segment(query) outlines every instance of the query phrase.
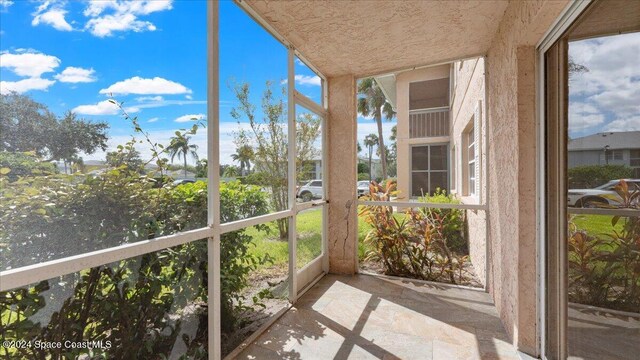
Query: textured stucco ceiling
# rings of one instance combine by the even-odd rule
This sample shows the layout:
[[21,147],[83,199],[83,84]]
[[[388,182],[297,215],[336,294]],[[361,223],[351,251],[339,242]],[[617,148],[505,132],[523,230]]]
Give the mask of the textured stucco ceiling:
[[291,1],[245,0],[247,4],[283,36],[323,73],[328,77],[349,74],[358,76],[370,75],[412,67],[437,63],[486,53],[507,6],[507,1],[484,0],[478,1],[353,1],[341,0]]

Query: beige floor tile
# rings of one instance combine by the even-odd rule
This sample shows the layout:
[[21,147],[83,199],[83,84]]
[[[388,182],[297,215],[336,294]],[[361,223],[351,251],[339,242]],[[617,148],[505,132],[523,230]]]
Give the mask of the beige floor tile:
[[489,295],[481,291],[463,289],[453,286],[367,276],[341,276],[331,275],[324,278],[304,295],[296,305],[285,314],[237,358],[244,359],[395,359],[515,359],[516,354],[492,304]]

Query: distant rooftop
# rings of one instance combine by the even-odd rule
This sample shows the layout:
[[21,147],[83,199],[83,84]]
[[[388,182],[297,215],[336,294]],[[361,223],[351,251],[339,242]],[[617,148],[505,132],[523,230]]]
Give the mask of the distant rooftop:
[[601,150],[608,145],[610,149],[631,149],[640,148],[640,131],[629,131],[625,132],[604,132],[569,140],[568,147],[568,151],[587,150]]

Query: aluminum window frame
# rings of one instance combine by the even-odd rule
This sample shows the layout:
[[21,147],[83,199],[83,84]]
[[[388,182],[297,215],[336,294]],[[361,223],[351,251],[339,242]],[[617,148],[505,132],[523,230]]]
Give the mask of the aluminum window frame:
[[[260,25],[288,49],[288,150],[287,158],[288,164],[289,208],[283,211],[227,223],[221,225],[220,212],[220,169],[219,77],[219,7],[217,1],[207,2],[207,149],[208,165],[207,180],[207,226],[192,230],[117,246],[7,270],[0,272],[0,291],[6,291],[34,284],[38,282],[154,252],[200,240],[207,239],[208,276],[208,325],[209,333],[207,343],[208,359],[221,360],[221,327],[220,300],[221,296],[220,255],[221,235],[249,227],[287,218],[289,219],[289,252],[290,302],[294,303],[300,296],[296,288],[296,243],[295,218],[298,212],[317,206],[322,206],[324,220],[322,230],[322,254],[312,261],[322,261],[323,274],[312,281],[303,291],[305,291],[316,282],[328,271],[328,249],[326,240],[327,228],[327,205],[328,183],[324,181],[327,155],[327,78],[284,38],[280,35],[249,6],[244,2],[238,0],[234,3],[247,13],[256,23]],[[295,124],[295,104],[299,104],[322,117],[322,174],[324,198],[320,201],[297,205],[295,194],[296,159]],[[296,56],[301,60],[321,78],[321,104],[318,104],[295,90],[293,62]]]
[[[409,190],[411,194],[410,198],[417,198],[418,196],[413,196],[413,173],[427,173],[428,179],[428,188],[431,192],[431,173],[446,173],[447,177],[446,183],[450,186],[450,178],[451,174],[450,161],[450,142],[435,142],[433,143],[427,143],[411,144],[409,147]],[[431,146],[444,146],[446,147],[445,151],[447,164],[446,170],[431,170]],[[413,148],[417,147],[428,147],[429,169],[425,170],[413,170]],[[448,193],[450,189],[447,189],[447,193]]]
[[546,219],[546,214],[549,204],[547,204],[547,177],[546,160],[547,154],[546,133],[547,129],[546,106],[546,74],[545,57],[546,53],[561,37],[571,25],[586,9],[590,4],[592,0],[584,0],[569,3],[536,45],[536,114],[536,143],[537,147],[536,172],[536,207],[537,229],[536,235],[537,265],[537,287],[538,291],[537,302],[537,350],[540,355],[541,359],[547,359],[546,343],[547,315],[547,298],[548,294],[546,286],[547,268],[547,235],[548,225]]

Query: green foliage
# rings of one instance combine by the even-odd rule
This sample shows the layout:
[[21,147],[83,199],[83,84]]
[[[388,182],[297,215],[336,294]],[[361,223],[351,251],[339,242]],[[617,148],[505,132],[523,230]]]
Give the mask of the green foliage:
[[579,166],[568,169],[568,185],[570,189],[589,188],[594,188],[615,179],[624,179],[633,177],[633,173],[632,169],[624,165],[590,165],[588,166]]
[[[94,268],[83,272],[72,293],[45,325],[33,324],[29,318],[54,298],[43,297],[44,286],[39,289],[31,287],[0,293],[2,316],[3,337],[10,339],[35,339],[55,341],[63,339],[90,340],[110,340],[114,342],[108,356],[116,358],[147,358],[161,354],[168,356],[175,341],[185,341],[189,352],[200,353],[206,346],[206,308],[197,317],[198,329],[196,338],[176,339],[180,332],[181,321],[172,321],[168,315],[189,305],[206,302],[207,287],[206,242],[199,241],[144,256],[140,259],[125,260],[110,266]],[[2,184],[2,222],[0,230],[4,242],[3,257],[10,260],[7,266],[17,266],[11,260],[33,257],[32,247],[20,246],[25,243],[37,244],[41,250],[39,261],[90,251],[122,243],[205,226],[207,217],[207,185],[203,181],[154,189],[152,181],[146,177],[116,170],[112,170],[99,177],[90,177],[79,183],[73,183],[79,178],[69,175],[48,176]],[[259,306],[262,298],[270,294],[264,293],[249,302],[240,294],[247,287],[249,273],[268,260],[248,253],[252,239],[242,230],[224,235],[221,248],[222,307],[224,331],[232,331],[236,325],[236,314],[250,307]],[[222,221],[227,222],[264,214],[269,210],[266,195],[258,187],[233,182],[220,184]],[[48,354],[76,358],[80,351],[56,352]],[[13,354],[18,358],[32,358],[45,355],[37,353]],[[11,332],[15,327],[23,332]]]
[[[43,358],[75,358],[82,354],[95,358],[168,358],[175,343],[182,341],[187,349],[182,358],[206,358],[207,326],[207,241],[197,241],[176,247],[63,276],[40,284],[0,293],[0,337],[4,340],[108,340],[113,342],[110,350],[62,349],[0,349],[0,356],[22,359]],[[207,226],[207,184],[201,181],[175,186],[138,173],[123,164],[97,176],[54,174],[35,176],[31,173],[10,182],[8,176],[0,177],[0,248],[4,269],[55,259],[201,227]],[[222,306],[224,330],[229,331],[235,327],[237,314],[250,307],[261,306],[261,299],[270,295],[265,290],[247,302],[240,294],[248,285],[248,274],[269,259],[247,254],[252,239],[241,230],[224,235],[221,247]],[[234,182],[221,184],[221,216],[224,222],[265,214],[268,210],[267,194],[258,187]],[[168,152],[161,144],[153,143],[135,119],[125,114],[125,118],[130,119],[135,129],[151,145],[152,155],[162,179],[167,163],[162,156]],[[185,315],[197,323],[197,330],[193,336],[181,333],[182,319]],[[116,156],[125,159],[133,154],[133,139],[124,146],[119,147]],[[183,130],[180,135],[196,134],[197,124],[190,130]],[[13,167],[1,167],[1,173],[6,176],[13,171]],[[56,312],[51,315],[41,312],[45,305]]]
[[[369,172],[369,167],[366,163],[362,162],[358,162],[357,168],[357,172],[360,174],[362,174],[360,173],[367,174],[367,177]],[[368,179],[369,178],[365,179],[368,180]]]
[[267,181],[268,175],[263,172],[254,172],[245,177],[241,179],[243,183],[248,184],[259,186],[264,186],[265,182]]
[[12,152],[0,151],[0,169],[5,169],[3,173],[0,176],[5,176],[10,181],[16,181],[19,177],[34,176],[43,176],[57,173],[57,169],[53,163],[41,161],[33,152],[28,152],[24,153],[20,152]]
[[194,135],[197,131],[197,126],[190,132],[186,132],[176,131],[175,136],[171,138],[170,143],[165,149],[171,158],[172,163],[176,155],[179,160],[182,156],[184,163],[184,170],[185,178],[187,175],[187,159],[189,156],[197,161],[198,159],[197,151],[198,147],[197,145],[191,143],[192,137],[188,135]]
[[[262,116],[256,116],[255,105],[250,102],[250,85],[246,83],[236,84],[232,89],[239,105],[231,109],[231,116],[239,122],[244,117],[249,121],[250,131],[241,130],[235,134],[237,144],[253,144],[253,151],[256,163],[254,167],[261,170],[264,182],[260,185],[270,188],[272,211],[284,211],[288,206],[287,177],[287,160],[288,146],[286,129],[287,119],[286,104],[283,100],[286,96],[286,88],[282,87],[280,96],[274,95],[271,82],[267,80],[262,99]],[[283,240],[288,237],[288,220],[278,220],[278,227],[280,236]]]
[[208,160],[206,159],[199,159],[197,163],[194,170],[195,170],[195,174],[196,178],[207,178],[208,176]]
[[[387,274],[427,280],[460,283],[464,278],[465,268],[468,263],[468,256],[454,252],[449,243],[448,232],[452,226],[448,223],[454,218],[428,208],[409,209],[404,212],[404,217],[394,216],[392,207],[380,206],[362,206],[359,213],[363,220],[372,227],[364,240],[368,248],[367,259],[381,262]],[[370,194],[366,200],[387,201],[395,194],[395,184],[390,181],[383,186],[373,183],[370,187]]]
[[116,151],[108,152],[106,155],[106,163],[111,167],[140,173],[144,173],[144,163],[140,156],[140,154],[135,148],[133,142],[123,145],[119,145]]
[[[606,232],[598,234],[590,233],[580,228],[571,220],[569,226],[568,256],[569,264],[569,287],[568,291],[569,301],[585,304],[631,312],[640,312],[640,217],[627,217],[615,216],[611,218],[610,227]],[[640,209],[637,200],[640,196],[640,189],[628,187],[626,182],[621,182],[615,189],[621,199],[620,204],[621,208]]]
[[223,173],[222,172],[222,177],[227,178],[234,178],[242,175],[243,170],[237,167],[238,166],[229,165],[231,166],[226,166]]
[[311,173],[315,172],[315,163],[313,160],[321,155],[320,150],[316,148],[316,142],[321,134],[321,118],[311,113],[302,113],[297,116],[296,123],[296,160],[297,177],[298,181],[303,180],[310,180],[314,179]]
[[105,150],[107,146],[107,134],[108,124],[104,122],[92,122],[80,119],[73,112],[67,112],[61,119],[57,119],[55,115],[44,105],[33,100],[27,96],[14,93],[0,95],[0,151],[21,152],[33,151],[37,156],[46,157],[48,161],[53,160],[63,160],[67,163],[74,162],[78,159],[78,154],[82,152],[90,154],[99,149]]
[[358,81],[358,88],[357,111],[364,117],[372,116],[377,124],[378,131],[377,138],[377,144],[379,145],[382,170],[382,178],[384,179],[388,176],[387,167],[388,163],[387,154],[387,147],[385,146],[384,137],[382,130],[382,120],[383,116],[388,121],[392,119],[395,115],[392,105],[388,102],[384,93],[373,78],[366,78]]
[[370,175],[367,173],[358,173],[358,179],[356,180],[360,181],[369,180]]
[[63,117],[54,128],[51,137],[51,141],[47,146],[51,160],[62,160],[66,163],[70,163],[77,162],[78,154],[82,152],[90,155],[99,149],[104,151],[107,147],[107,134],[108,124],[103,122],[90,122],[83,119],[79,119],[75,114],[69,111]]
[[[448,246],[453,251],[460,253],[468,253],[467,243],[464,232],[465,216],[464,210],[456,209],[424,208],[425,215],[434,221],[437,219],[442,219],[443,229],[443,236],[446,237]],[[433,195],[427,195],[419,198],[419,201],[427,203],[446,204],[460,204],[460,201],[453,194],[447,194],[446,190],[438,188]]]
[[4,151],[19,152],[33,151],[39,156],[44,156],[48,153],[47,149],[51,142],[51,135],[58,124],[55,115],[49,111],[46,106],[33,100],[29,96],[13,93],[0,95],[0,150]]
[[[91,355],[95,357],[124,358],[150,358],[160,356],[168,357],[176,343],[183,341],[187,347],[187,354],[194,354],[193,358],[205,358],[207,330],[207,314],[203,304],[206,300],[206,242],[200,241],[122,261],[115,264],[102,266],[43,282],[33,287],[23,288],[3,293],[0,299],[0,310],[2,314],[2,327],[9,330],[2,334],[4,339],[17,339],[28,341],[64,342],[69,341],[109,341],[108,349],[93,348]],[[9,348],[0,349],[13,358],[25,359],[40,358],[75,358],[89,351],[85,349],[61,348],[41,349],[33,346],[25,349]],[[193,321],[198,329],[192,337],[185,332],[179,340],[184,313],[188,308]],[[44,324],[30,321],[47,302],[56,310]]]

